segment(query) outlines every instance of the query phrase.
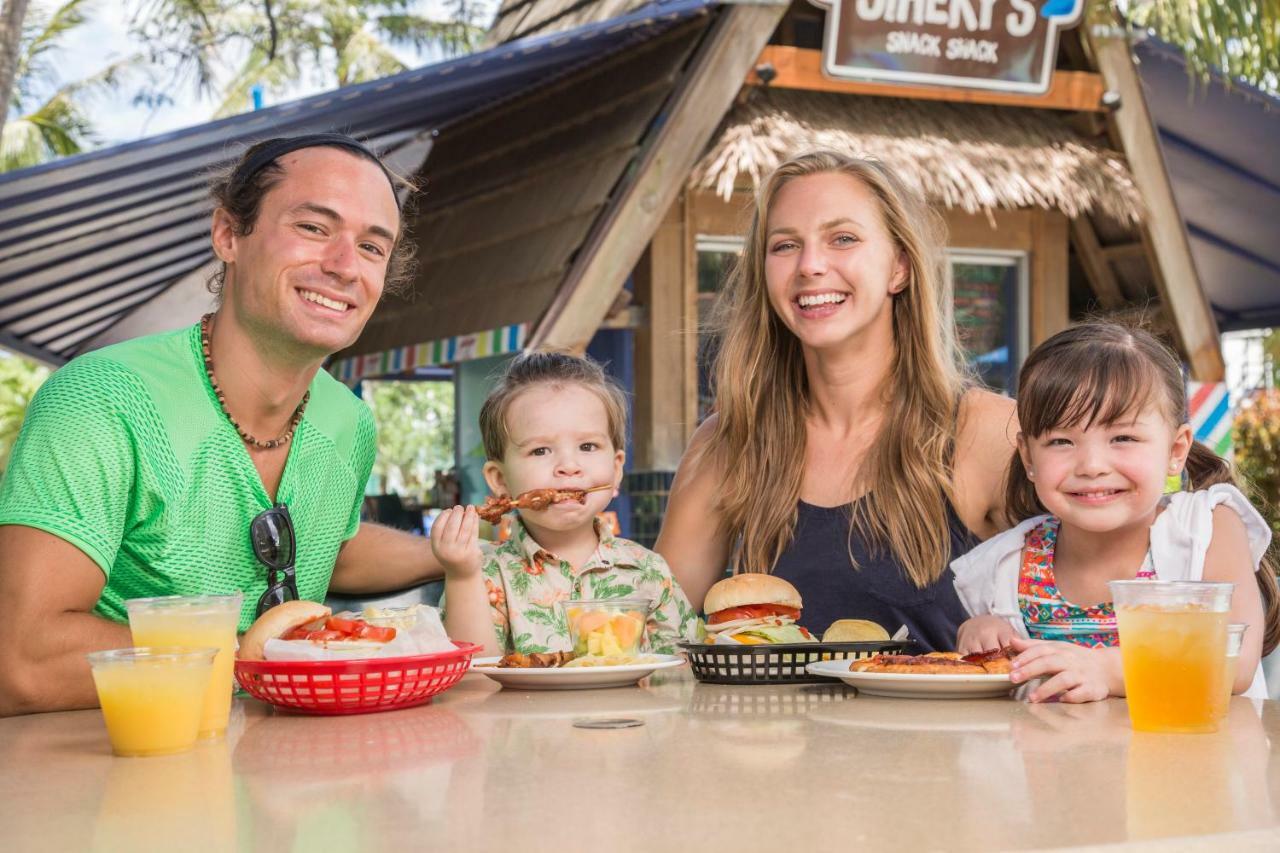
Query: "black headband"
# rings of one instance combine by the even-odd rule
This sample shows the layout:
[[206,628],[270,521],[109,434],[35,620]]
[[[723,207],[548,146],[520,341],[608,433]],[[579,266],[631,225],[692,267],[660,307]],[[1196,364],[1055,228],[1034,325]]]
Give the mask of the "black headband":
[[246,184],[263,168],[283,155],[297,150],[314,147],[338,147],[360,155],[377,164],[387,178],[395,195],[396,189],[395,178],[371,149],[349,136],[338,133],[317,133],[291,137],[279,138],[266,143],[240,164],[231,177],[229,187],[231,194]]

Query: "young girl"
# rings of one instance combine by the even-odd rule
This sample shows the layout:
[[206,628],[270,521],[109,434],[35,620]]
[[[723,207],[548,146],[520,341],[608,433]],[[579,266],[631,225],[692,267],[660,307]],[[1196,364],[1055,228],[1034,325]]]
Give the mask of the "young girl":
[[673,653],[680,638],[694,638],[696,615],[661,557],[635,543],[616,537],[595,519],[617,492],[625,456],[626,403],[622,391],[590,360],[560,353],[532,352],[517,356],[481,408],[480,424],[486,456],[484,476],[493,494],[515,496],[533,489],[587,489],[608,484],[611,489],[586,493],[585,504],[570,500],[538,509],[518,509],[508,541],[482,549],[478,539],[478,515],[474,506],[452,508],[438,516],[431,529],[431,546],[445,570],[445,626],[451,638],[485,645],[485,654],[554,652],[570,650],[568,631],[558,603],[567,600],[611,598],[646,598],[651,601],[644,645],[648,651]]
[[[1124,693],[1115,620],[1107,582],[1126,578],[1234,582],[1230,621],[1249,623],[1233,689],[1253,698],[1267,698],[1259,657],[1274,648],[1280,635],[1275,572],[1265,555],[1272,536],[1267,524],[1233,483],[1228,464],[1193,439],[1185,418],[1186,402],[1182,373],[1172,353],[1148,333],[1108,323],[1088,323],[1055,334],[1030,355],[1020,373],[1017,409],[1021,431],[1008,476],[1007,505],[1018,526],[989,540],[952,563],[958,593],[972,617],[961,626],[957,646],[964,653],[1012,645],[1018,652],[1012,673],[1015,683],[1046,678],[1028,697],[1032,701],[1092,701]],[[1187,490],[1165,496],[1165,482],[1169,476],[1181,476]]]

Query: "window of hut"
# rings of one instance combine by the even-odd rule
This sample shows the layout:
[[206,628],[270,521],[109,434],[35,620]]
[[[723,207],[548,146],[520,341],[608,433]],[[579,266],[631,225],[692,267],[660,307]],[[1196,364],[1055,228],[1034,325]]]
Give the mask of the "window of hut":
[[1028,348],[1027,289],[1027,266],[1025,253],[1005,253],[985,251],[953,251],[948,252],[954,295],[955,317],[959,342],[967,358],[983,382],[993,390],[1014,394],[1017,370]]

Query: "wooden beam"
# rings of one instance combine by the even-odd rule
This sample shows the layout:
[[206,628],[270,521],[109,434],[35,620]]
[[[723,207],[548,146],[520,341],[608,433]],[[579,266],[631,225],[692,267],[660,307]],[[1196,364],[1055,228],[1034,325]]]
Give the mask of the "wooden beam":
[[634,267],[740,89],[740,85],[788,7],[783,5],[734,5],[720,7],[714,14],[719,16],[692,59],[686,77],[667,108],[663,120],[610,207],[596,223],[550,306],[531,334],[530,347],[584,347],[599,326],[617,293]]
[[640,329],[648,322],[648,315],[644,306],[631,305],[605,318],[600,327],[602,329]]
[[712,190],[696,190],[689,193],[689,215],[692,228],[698,234],[707,235],[744,237],[753,212],[753,194],[744,190],[736,190],[728,202]]
[[1119,94],[1120,106],[1109,116],[1137,186],[1144,199],[1148,213],[1142,228],[1144,241],[1150,244],[1157,287],[1175,328],[1194,380],[1210,382],[1223,381],[1225,372],[1217,325],[1199,279],[1183,222],[1174,197],[1156,131],[1126,37],[1098,29],[1087,33],[1092,52],[1108,88]]
[[776,75],[766,84],[773,87],[869,96],[878,96],[1076,111],[1103,112],[1102,98],[1105,88],[1101,74],[1084,71],[1055,71],[1048,91],[1043,96],[982,90],[884,83],[833,79],[825,75],[822,69],[822,52],[818,50],[776,45],[770,45],[764,49],[745,80],[750,85],[765,84],[755,69],[767,64],[772,66]]
[[1069,271],[1068,267],[1069,233],[1068,218],[1060,212],[1034,209],[1029,212],[1031,220],[1032,248],[1030,263],[1030,345],[1035,347],[1057,332],[1067,327],[1069,320]]
[[1108,260],[1100,246],[1092,224],[1085,214],[1071,220],[1071,235],[1081,262],[1092,289],[1101,306],[1108,311],[1118,310],[1125,305],[1125,298]]
[[1128,243],[1110,245],[1100,248],[1102,256],[1110,263],[1127,259],[1146,259],[1147,251],[1146,247],[1141,241]]
[[636,330],[634,358],[635,392],[633,411],[633,470],[675,471],[697,421],[697,364],[696,258],[686,197],[681,195],[657,229],[647,251],[636,267],[633,280],[637,300],[645,308],[648,322]]
[[947,224],[947,247],[962,249],[989,249],[1031,252],[1033,248],[1032,213],[1028,210],[1005,210],[1001,209],[972,214],[959,210],[947,209],[940,212]]

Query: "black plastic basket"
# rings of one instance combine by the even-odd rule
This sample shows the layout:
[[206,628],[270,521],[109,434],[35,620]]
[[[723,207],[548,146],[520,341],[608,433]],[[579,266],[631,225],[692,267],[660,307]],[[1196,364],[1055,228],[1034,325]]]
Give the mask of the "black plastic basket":
[[743,685],[767,684],[829,683],[829,679],[809,674],[806,669],[807,664],[830,659],[859,659],[881,654],[909,654],[914,641],[889,641],[740,645],[679,644],[687,654],[694,675],[700,682]]

